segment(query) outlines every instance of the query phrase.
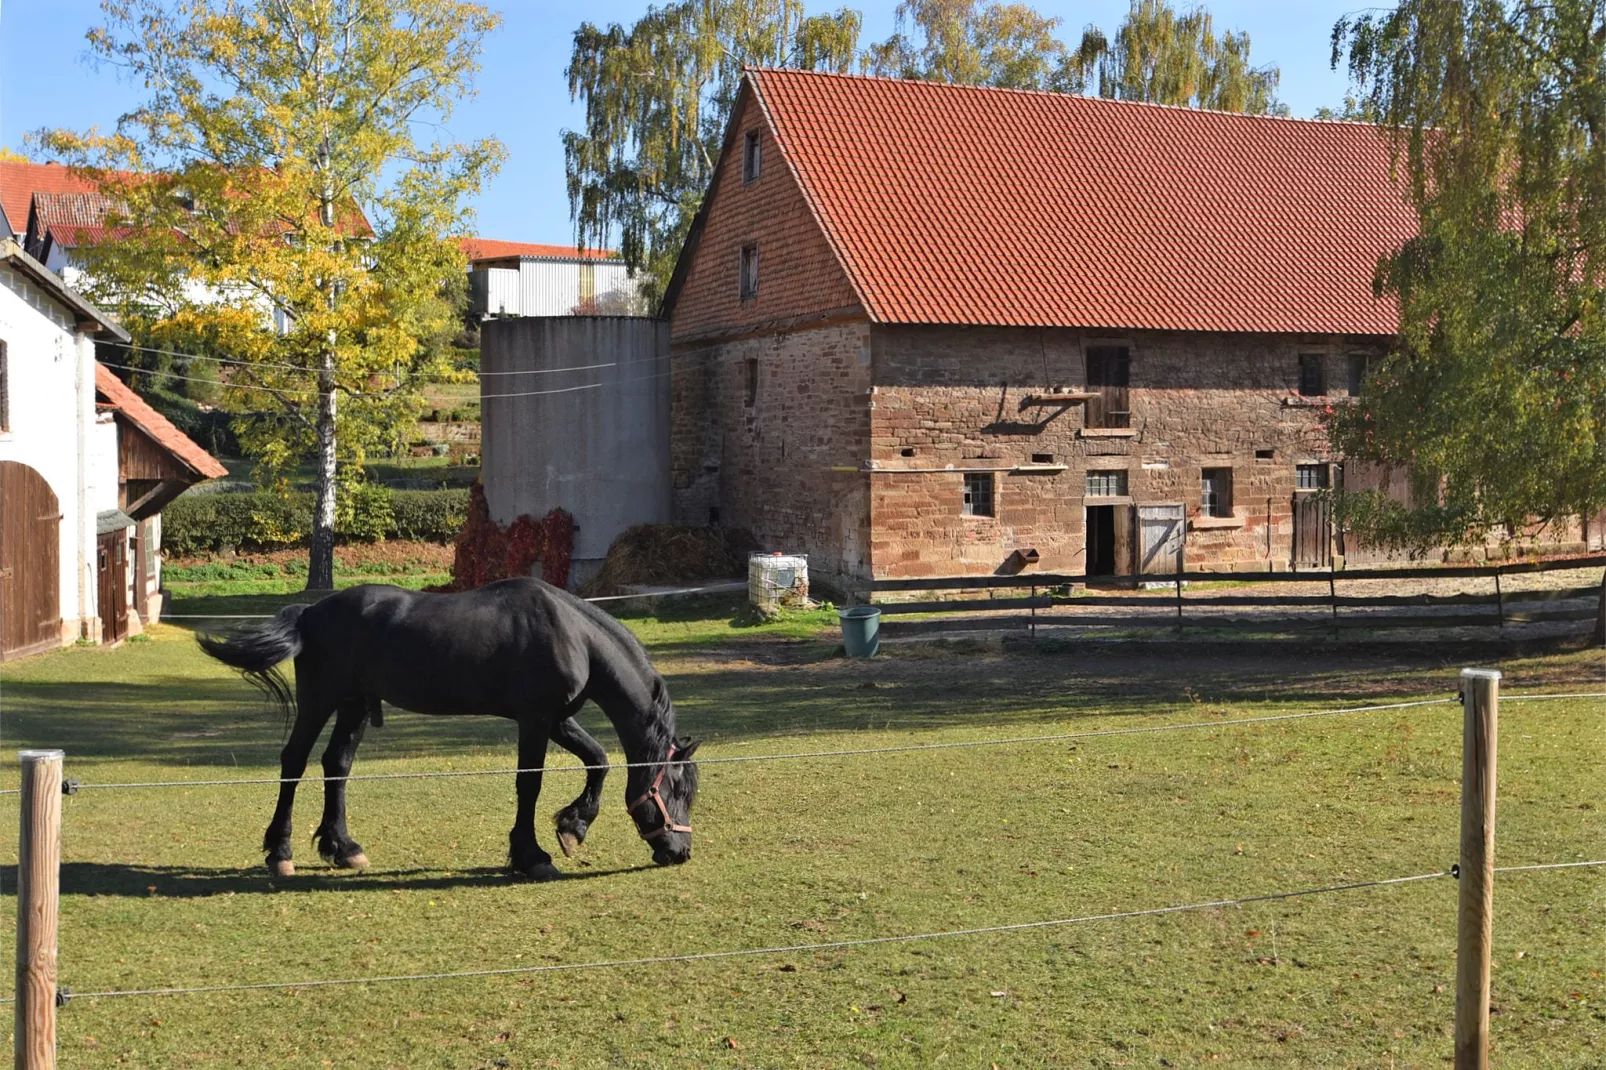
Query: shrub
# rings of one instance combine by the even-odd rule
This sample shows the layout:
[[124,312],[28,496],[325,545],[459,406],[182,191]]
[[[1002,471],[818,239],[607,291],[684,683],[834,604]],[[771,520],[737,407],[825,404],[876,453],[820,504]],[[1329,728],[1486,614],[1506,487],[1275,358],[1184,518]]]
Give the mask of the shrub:
[[[269,492],[184,494],[167,506],[163,513],[163,545],[167,553],[175,555],[243,550],[272,550],[302,545],[312,527],[313,493],[296,491],[286,498]],[[364,484],[347,497],[353,500],[345,520],[337,523],[337,537],[348,542],[388,538],[445,543],[454,540],[467,514],[467,490],[393,491],[378,485]]]
[[391,490],[381,484],[364,482],[343,485],[337,498],[335,528],[337,537],[347,540],[369,542],[382,540],[395,529]]
[[444,543],[453,541],[465,522],[469,506],[469,491],[465,488],[428,491],[391,491],[392,522],[388,537],[408,540]]

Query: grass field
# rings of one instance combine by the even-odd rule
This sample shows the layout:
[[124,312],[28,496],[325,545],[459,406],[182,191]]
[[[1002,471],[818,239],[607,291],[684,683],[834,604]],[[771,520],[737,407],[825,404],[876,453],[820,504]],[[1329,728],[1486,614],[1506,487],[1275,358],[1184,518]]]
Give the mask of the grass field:
[[[512,967],[827,941],[1096,914],[1443,870],[1456,858],[1460,709],[1449,704],[1392,712],[1020,746],[703,767],[693,861],[657,870],[621,810],[618,780],[580,860],[556,860],[570,879],[542,886],[511,882],[500,871],[513,810],[511,777],[358,783],[350,788],[352,830],[376,864],[362,875],[333,874],[303,845],[295,879],[270,881],[257,846],[274,801],[271,786],[82,792],[65,801],[61,977],[78,992]],[[1449,878],[1278,903],[870,948],[510,977],[71,1003],[61,1016],[61,1066],[661,1067],[1442,1066],[1451,1048],[1456,888]],[[1275,646],[905,644],[870,663],[837,659],[824,614],[755,628],[731,619],[728,605],[709,603],[631,620],[669,679],[683,728],[705,739],[705,758],[1204,721],[1452,693],[1460,651]],[[197,653],[188,632],[168,625],[119,650],[74,649],[0,668],[0,729],[8,746],[61,745],[84,782],[275,775],[282,726],[246,685]],[[1605,872],[1577,870],[1500,877],[1495,921],[1494,1058],[1504,1066],[1596,1067],[1606,1063]],[[1499,864],[1606,858],[1606,702],[1509,703],[1501,714]],[[396,712],[366,738],[355,772],[498,768],[513,763],[513,728],[487,719],[437,720]],[[1602,690],[1606,659],[1589,652],[1505,661],[1506,691]],[[550,850],[549,815],[580,788],[577,774],[549,775],[537,823]],[[255,612],[292,599],[270,595],[189,602],[195,612]],[[14,796],[0,799],[2,851],[14,858]],[[302,789],[298,840],[316,826],[319,791]]]

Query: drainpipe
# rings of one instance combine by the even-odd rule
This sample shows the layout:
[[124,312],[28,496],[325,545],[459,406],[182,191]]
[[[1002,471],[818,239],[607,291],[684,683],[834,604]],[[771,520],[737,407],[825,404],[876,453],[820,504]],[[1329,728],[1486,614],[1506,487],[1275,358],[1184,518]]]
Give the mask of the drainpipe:
[[[88,495],[87,481],[89,468],[87,414],[93,412],[92,382],[86,383],[87,362],[85,358],[87,343],[84,335],[74,332],[76,424],[76,446],[77,468],[76,474],[77,526],[74,535],[78,574],[78,617],[81,638],[92,639],[97,638],[89,634],[89,590],[92,583],[90,571],[94,560],[86,553],[85,532],[87,523]],[[88,404],[85,403],[86,390],[90,391]]]

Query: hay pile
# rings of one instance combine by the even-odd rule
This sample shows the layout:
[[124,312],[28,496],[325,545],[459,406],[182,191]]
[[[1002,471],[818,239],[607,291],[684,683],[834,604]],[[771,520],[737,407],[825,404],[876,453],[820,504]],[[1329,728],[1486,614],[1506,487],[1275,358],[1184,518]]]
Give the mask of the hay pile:
[[757,547],[750,534],[740,530],[660,524],[635,526],[616,537],[598,573],[581,587],[580,594],[593,597],[627,593],[624,588],[631,585],[693,585],[703,581],[745,577],[748,554]]

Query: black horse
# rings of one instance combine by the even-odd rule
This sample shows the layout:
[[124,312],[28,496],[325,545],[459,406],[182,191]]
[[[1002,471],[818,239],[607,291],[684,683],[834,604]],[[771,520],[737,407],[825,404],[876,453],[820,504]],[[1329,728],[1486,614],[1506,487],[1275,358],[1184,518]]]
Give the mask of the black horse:
[[[362,585],[334,594],[313,605],[286,606],[269,623],[230,637],[199,636],[201,648],[263,688],[296,717],[280,759],[283,784],[264,842],[269,870],[280,877],[293,873],[291,830],[295,791],[313,746],[331,714],[336,722],[323,758],[325,806],[316,838],[321,856],[336,867],[361,868],[369,861],[346,829],[345,783],[367,722],[382,723],[380,700],[405,710],[434,715],[479,714],[510,718],[519,726],[517,814],[510,836],[510,864],[516,872],[540,881],[560,876],[535,837],[533,818],[548,741],[556,741],[591,766],[583,793],[555,816],[564,854],[572,854],[598,813],[606,766],[606,752],[573,718],[587,700],[595,701],[613,723],[628,760],[627,809],[660,865],[684,863],[691,855],[689,816],[697,787],[696,742],[675,737],[675,713],[664,682],[637,639],[618,621],[581,599],[536,579],[518,577],[457,594],[418,593],[386,585]],[[293,656],[296,670],[294,694],[276,666]]]

